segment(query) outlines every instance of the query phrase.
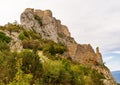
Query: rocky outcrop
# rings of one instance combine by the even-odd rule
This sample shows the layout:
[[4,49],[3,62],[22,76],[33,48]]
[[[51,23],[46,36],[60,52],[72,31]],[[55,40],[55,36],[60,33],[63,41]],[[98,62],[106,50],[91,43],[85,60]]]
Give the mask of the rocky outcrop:
[[99,62],[100,65],[103,65],[103,62],[101,53],[99,51],[99,47],[97,47],[96,50],[97,62]]
[[57,43],[62,43],[67,46],[67,53],[65,53],[66,56],[71,58],[72,60],[76,62],[87,66],[91,68],[93,68],[97,70],[104,75],[106,79],[103,80],[105,84],[106,85],[116,85],[115,81],[114,80],[111,75],[111,74],[108,69],[105,69],[103,62],[101,53],[99,52],[99,48],[97,47],[95,52],[90,44],[80,44],[76,43],[76,41],[72,38],[68,29],[67,26],[61,24],[61,21],[53,17],[52,12],[49,10],[44,10],[46,11],[40,10],[36,10],[29,8],[27,8],[21,15],[21,25],[27,30],[31,30],[35,31],[41,35],[43,39],[48,39],[53,41]]
[[[90,44],[86,45],[88,44],[80,45],[80,43],[77,47],[76,53],[75,56],[75,60],[85,65],[91,66],[92,65],[96,65],[97,61],[96,62],[97,58],[96,60],[96,55]],[[99,63],[99,62],[98,61],[98,63]]]
[[10,43],[9,44],[11,51],[21,51],[23,48],[21,40],[19,38],[19,33],[17,32],[11,32],[10,34],[10,32],[6,30],[7,31],[3,30],[5,31],[0,30],[0,32],[2,32],[6,34],[8,36],[12,38]]
[[9,35],[7,36],[10,36],[12,39],[13,40],[9,43],[10,47],[11,50],[13,51],[17,50],[15,51],[21,51],[23,48],[21,40],[19,38],[19,34],[17,32],[13,32]]
[[[42,38],[53,40],[53,41],[58,43],[61,38],[65,37],[63,36],[69,37],[70,35],[70,34],[66,26],[62,25],[61,24],[59,20],[57,20],[53,17],[52,16],[52,12],[49,10],[41,11],[43,10],[36,10],[28,8],[21,14],[21,23],[24,27],[25,28],[28,30],[34,30],[42,35]],[[65,44],[65,41],[64,42]]]

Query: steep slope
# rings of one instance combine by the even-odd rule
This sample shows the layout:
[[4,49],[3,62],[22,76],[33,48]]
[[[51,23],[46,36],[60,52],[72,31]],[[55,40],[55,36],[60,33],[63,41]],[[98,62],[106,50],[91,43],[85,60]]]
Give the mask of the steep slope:
[[104,81],[105,85],[116,85],[116,84],[108,68],[107,70],[103,63],[102,58],[102,56],[100,52],[98,46],[96,49],[96,54],[90,44],[84,44],[84,45],[76,43],[76,42],[71,36],[69,31],[68,30],[67,26],[63,25],[62,25],[60,20],[58,20],[52,16],[52,12],[49,10],[44,10],[46,11],[40,10],[36,10],[29,8],[27,8],[21,15],[21,25],[27,30],[32,30],[38,33],[40,33],[43,39],[48,39],[53,41],[57,43],[61,43],[67,46],[67,52],[63,55],[72,59],[72,60],[76,62],[87,66],[91,68],[97,69],[98,71],[99,72],[104,75],[106,79],[102,81]]
[[[96,62],[103,64],[102,61],[100,63],[98,60],[96,56],[97,56],[92,48],[88,43],[88,45],[86,44],[83,45],[77,44],[75,40],[71,37],[67,27],[61,24],[60,21],[61,20],[58,20],[53,17],[52,16],[52,12],[49,10],[44,11],[40,10],[36,10],[28,8],[21,14],[21,26],[22,24],[24,28],[28,30],[33,30],[37,32],[38,33],[40,33],[43,39],[48,39],[53,41],[57,43],[61,43],[66,45],[68,49],[68,54],[66,54],[67,56],[72,58],[74,60],[79,62],[80,63],[85,64],[89,64],[88,60],[89,61],[91,62],[90,64],[92,64],[92,62],[90,61],[93,61],[93,66]],[[99,57],[101,57],[100,55]],[[86,62],[84,61],[86,60]]]
[[[103,85],[102,82],[106,85],[116,85],[116,83],[113,78],[109,70],[104,64],[103,62],[101,53],[99,51],[99,47],[97,47],[95,52],[94,50],[90,44],[79,44],[72,38],[68,29],[67,26],[61,24],[61,21],[52,16],[52,12],[49,10],[44,10],[46,11],[40,10],[36,10],[29,8],[27,8],[21,15],[21,24],[17,24],[15,23],[13,24],[9,23],[4,26],[0,26],[0,50],[1,56],[0,54],[0,59],[4,59],[4,55],[6,56],[10,55],[16,63],[20,64],[16,60],[16,58],[17,58],[19,61],[20,55],[23,60],[26,58],[27,59],[23,62],[26,62],[25,66],[21,66],[29,70],[22,69],[18,68],[18,69],[26,72],[27,71],[32,71],[27,74],[24,75],[33,75],[31,76],[44,79],[48,76],[50,77],[50,81],[52,77],[59,78],[54,82],[52,80],[50,83],[54,83],[58,81],[60,81],[59,84],[64,85],[73,85],[73,81],[75,85],[87,85],[91,84],[92,85],[96,85],[95,82],[99,82],[99,84],[97,85]],[[37,71],[35,70],[36,74],[34,75],[33,69],[30,69],[32,65],[33,67],[37,66],[36,63],[38,63],[44,66],[45,66],[45,68],[39,67],[42,69],[37,69]],[[46,71],[49,67],[51,70],[48,70],[48,72],[45,77],[37,75],[38,74],[42,73],[42,71],[40,72],[36,72],[44,69],[46,73]],[[31,53],[32,58],[34,59],[34,56],[36,56],[37,62],[36,61],[28,62],[31,58],[29,54],[27,55],[26,53]],[[5,75],[0,75],[0,78],[3,78],[1,81],[3,80],[5,83],[4,77],[7,75],[11,78],[9,74],[10,73],[6,74],[2,73]],[[53,68],[50,66],[56,67],[57,65],[57,68],[53,70],[55,73],[50,74],[49,71],[51,72]],[[64,80],[64,82],[60,82],[63,80],[59,80],[61,77],[70,80]],[[32,49],[28,52],[22,52],[25,50],[23,49]],[[14,80],[14,76],[16,75],[12,75],[12,79],[8,80],[8,82]],[[62,71],[63,76],[55,77],[62,73],[59,71]],[[32,83],[35,83],[36,79],[32,78]],[[9,49],[7,50],[8,54],[5,53],[7,52],[1,49]],[[0,66],[5,70],[6,66]],[[45,81],[41,82],[48,84],[49,82]],[[5,62],[11,63],[7,61],[11,60],[11,58],[10,58]],[[14,51],[19,51],[19,53],[14,53]],[[39,58],[41,59],[38,59],[37,55],[41,56]],[[9,67],[11,70],[8,71],[14,70],[12,69],[14,68]],[[8,46],[9,45],[11,50],[10,51]],[[16,72],[16,68],[15,67],[14,72]],[[26,54],[22,56],[22,53]],[[42,50],[37,52],[37,50]],[[35,65],[31,64],[33,62]],[[7,42],[7,46],[6,44],[5,42]],[[2,63],[0,63],[0,65],[2,65]],[[23,76],[17,75],[21,77]],[[5,37],[8,36],[10,37]],[[14,56],[19,56],[17,57]],[[28,59],[27,56],[29,57]],[[94,77],[93,79],[91,78]]]

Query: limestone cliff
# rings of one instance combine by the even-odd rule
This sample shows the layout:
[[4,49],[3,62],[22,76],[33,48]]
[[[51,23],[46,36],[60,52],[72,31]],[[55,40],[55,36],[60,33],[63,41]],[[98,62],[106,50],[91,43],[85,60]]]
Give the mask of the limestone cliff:
[[96,48],[96,52],[95,52],[90,44],[79,44],[72,38],[68,29],[67,26],[61,24],[61,21],[53,17],[52,12],[49,10],[44,10],[46,11],[40,10],[36,10],[29,8],[27,8],[21,15],[21,25],[27,30],[32,30],[38,32],[36,33],[40,33],[43,39],[48,39],[53,41],[57,43],[62,43],[67,46],[68,51],[64,54],[67,57],[69,57],[74,61],[81,64],[88,66],[88,67],[96,69],[99,72],[104,75],[106,79],[103,80],[105,85],[116,85],[116,83],[110,73],[109,69],[106,69],[104,65],[102,60],[102,56],[100,52],[98,47]]

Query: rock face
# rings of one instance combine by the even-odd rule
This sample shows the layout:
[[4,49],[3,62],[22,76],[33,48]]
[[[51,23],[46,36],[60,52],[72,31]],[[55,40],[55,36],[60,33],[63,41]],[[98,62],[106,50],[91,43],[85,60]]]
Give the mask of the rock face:
[[75,40],[71,37],[70,32],[68,30],[67,26],[61,24],[61,21],[56,19],[57,18],[52,17],[52,12],[49,10],[41,11],[43,10],[36,10],[28,8],[21,14],[21,24],[23,25],[25,29],[29,30],[33,30],[41,34],[42,36],[42,38],[47,39],[53,40],[54,42],[59,43],[59,42],[63,43],[67,46],[68,50],[68,54],[70,58],[71,57],[74,60],[82,64],[89,65],[91,64],[92,65],[98,64],[103,65],[103,61],[102,60],[101,55],[98,48],[97,47],[97,52],[95,53],[90,44],[86,45],[88,44],[80,45],[82,44],[77,44]]
[[[52,17],[52,12],[49,10],[44,11],[31,9],[27,8],[24,12],[24,13],[21,14],[21,23],[25,28],[30,30],[34,30],[42,35],[42,38],[53,40],[55,42],[59,42],[59,41],[58,37],[59,39],[58,30],[60,31],[59,32],[66,34],[64,35],[69,35],[68,32],[67,27],[65,26],[63,26],[59,23],[58,22],[55,18]],[[60,30],[61,27],[63,30]],[[59,28],[58,27],[59,24]]]
[[97,70],[104,75],[106,79],[103,80],[105,85],[116,85],[116,83],[112,77],[110,72],[107,68],[106,70],[103,63],[101,52],[100,54],[98,46],[96,49],[96,54],[95,52],[91,46],[90,44],[77,44],[75,40],[71,37],[70,32],[68,30],[67,26],[61,24],[61,21],[54,18],[51,11],[49,10],[44,10],[46,11],[40,10],[36,10],[29,8],[27,8],[21,15],[21,25],[27,30],[32,30],[38,32],[36,33],[40,33],[43,39],[48,39],[53,41],[57,43],[62,43],[66,45],[68,50],[67,53],[65,53],[66,56],[71,58],[74,61],[87,66],[91,68],[93,68]]
[[98,61],[100,65],[103,65],[103,62],[101,53],[99,51],[99,47],[96,48],[97,61]]
[[16,51],[14,50],[21,51],[23,48],[22,43],[18,36],[20,35],[16,32],[13,32],[9,33],[9,31],[5,31],[4,29],[4,31],[0,30],[0,32],[2,32],[6,34],[8,36],[12,38],[11,42],[9,43],[11,51]]

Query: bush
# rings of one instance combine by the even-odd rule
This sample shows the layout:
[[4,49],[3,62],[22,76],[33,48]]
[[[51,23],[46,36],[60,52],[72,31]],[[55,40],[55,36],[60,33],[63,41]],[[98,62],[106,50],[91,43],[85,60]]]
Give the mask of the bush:
[[51,42],[47,42],[43,47],[43,51],[44,55],[48,57],[53,60],[56,59],[57,59],[59,58],[54,56],[57,54],[63,54],[66,50],[67,52],[66,46],[57,44],[58,43]]
[[31,73],[33,76],[32,82],[33,81],[35,81],[41,77],[42,73],[42,65],[39,59],[39,57],[35,51],[31,51],[33,52],[29,51],[25,50],[27,51],[23,51],[20,56],[22,57],[22,64],[21,68],[25,74]]
[[25,38],[25,35],[22,33],[19,34],[19,39],[22,40],[26,39]]
[[23,40],[22,42],[23,48],[28,49],[35,49],[42,50],[43,47],[40,41],[36,40]]
[[56,53],[63,54],[66,50],[67,52],[67,50],[66,46],[57,44],[58,45],[54,45],[54,46]]
[[0,51],[10,50],[10,48],[6,42],[0,41]]
[[21,32],[19,31],[23,29],[23,27],[22,26],[11,23],[8,23],[5,29],[6,31],[7,29],[10,33],[11,35],[11,32]]
[[7,28],[4,26],[0,26],[0,30],[5,30]]
[[15,55],[9,51],[3,51],[1,52],[0,53],[0,74],[1,72],[0,77],[0,81],[4,83],[5,84],[0,84],[3,85],[8,85],[6,84],[13,80],[14,76],[15,78],[16,70],[16,60],[14,56],[17,56]]
[[2,41],[8,43],[11,41],[11,38],[5,35],[5,33],[1,32],[0,33],[0,41]]
[[0,73],[1,71],[0,78],[0,84],[3,85],[17,85],[15,84],[24,85],[34,85],[32,84],[39,85],[75,85],[104,85],[101,79],[104,79],[104,76],[99,73],[97,72],[99,71],[94,70],[82,65],[78,64],[74,64],[68,60],[66,59],[52,60],[48,59],[41,63],[38,54],[37,56],[37,51],[32,51],[26,50],[19,53],[15,52],[11,53],[10,51],[4,52],[0,52]]
[[39,40],[42,40],[42,38],[40,34],[33,31],[32,30],[28,31],[24,30],[22,34],[21,32],[22,36],[23,34],[26,39],[30,39],[37,40],[35,39]]
[[28,31],[29,34],[32,39],[36,39],[41,40],[42,39],[41,35],[37,33],[34,31]]
[[54,44],[48,44],[44,46],[43,51],[45,53],[49,53],[54,56],[56,54],[55,49],[53,45]]

